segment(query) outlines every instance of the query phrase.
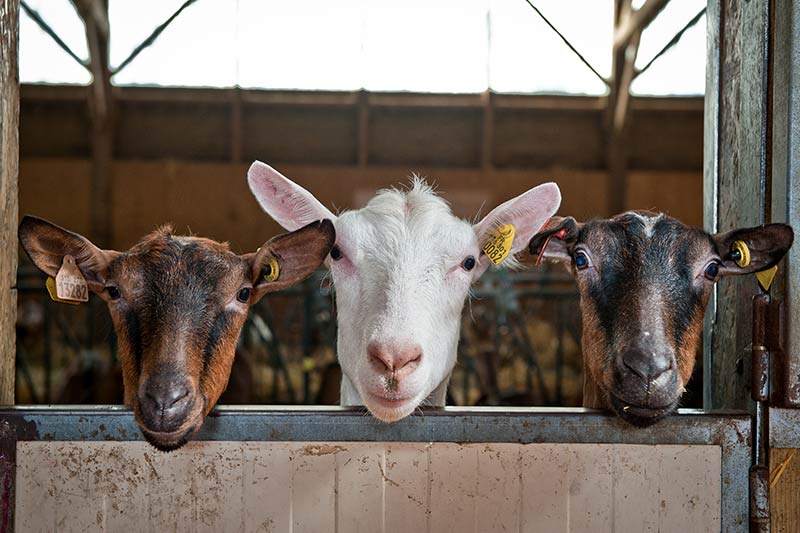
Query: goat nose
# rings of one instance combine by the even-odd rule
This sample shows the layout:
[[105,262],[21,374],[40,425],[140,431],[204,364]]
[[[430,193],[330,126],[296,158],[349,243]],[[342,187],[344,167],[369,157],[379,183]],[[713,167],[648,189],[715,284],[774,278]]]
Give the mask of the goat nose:
[[192,387],[188,381],[177,375],[168,375],[150,377],[140,392],[139,401],[141,414],[146,426],[150,429],[156,431],[172,431],[181,425],[193,406],[192,397]]
[[420,361],[422,354],[422,349],[420,345],[415,343],[401,344],[389,344],[373,341],[368,344],[367,350],[368,354],[368,358],[373,367],[382,372],[397,372],[401,370],[413,370]]
[[189,389],[185,385],[181,386],[153,389],[146,391],[146,397],[158,411],[165,411],[172,408],[176,404],[185,398],[189,396]]
[[673,368],[673,358],[667,354],[661,354],[655,353],[645,350],[637,350],[633,349],[625,352],[622,357],[622,362],[626,368],[643,379],[651,381],[656,379],[663,374]]

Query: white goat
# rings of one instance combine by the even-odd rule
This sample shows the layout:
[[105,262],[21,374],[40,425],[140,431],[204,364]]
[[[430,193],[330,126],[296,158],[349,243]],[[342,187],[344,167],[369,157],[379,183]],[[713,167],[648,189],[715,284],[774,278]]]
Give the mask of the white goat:
[[500,205],[474,226],[452,215],[448,205],[421,179],[415,178],[409,191],[382,190],[363,208],[334,215],[309,192],[258,160],[249,168],[248,184],[263,209],[287,230],[297,229],[312,221],[328,218],[335,223],[336,244],[326,262],[331,271],[336,294],[338,314],[338,357],[342,368],[341,405],[365,405],[374,416],[388,423],[409,416],[422,401],[439,407],[445,404],[446,390],[456,359],[461,313],[470,287],[489,267],[490,261],[480,248],[501,224],[513,224],[517,230],[510,252],[511,256],[525,248],[530,239],[559,208],[561,197],[556,183],[546,183]]

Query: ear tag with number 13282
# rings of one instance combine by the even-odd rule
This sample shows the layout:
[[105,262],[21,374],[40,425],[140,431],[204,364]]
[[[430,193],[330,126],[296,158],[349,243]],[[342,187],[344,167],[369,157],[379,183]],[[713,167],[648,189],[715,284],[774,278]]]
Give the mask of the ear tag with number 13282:
[[498,265],[509,255],[515,234],[515,228],[513,224],[504,224],[495,228],[488,236],[488,240],[484,245],[482,250],[494,265]]
[[[89,300],[88,290],[88,286],[74,259],[71,255],[65,255],[62,264],[54,280],[56,297],[54,300],[65,303],[76,303],[85,302]],[[53,293],[51,286],[50,278],[47,285],[52,299]]]

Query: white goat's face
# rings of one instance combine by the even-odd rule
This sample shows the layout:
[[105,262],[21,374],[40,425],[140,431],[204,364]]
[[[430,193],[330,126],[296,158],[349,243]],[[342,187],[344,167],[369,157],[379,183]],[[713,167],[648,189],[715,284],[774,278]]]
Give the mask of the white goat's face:
[[373,198],[365,208],[342,214],[337,220],[337,248],[329,262],[336,291],[339,330],[338,349],[341,367],[363,402],[376,417],[390,422],[407,416],[441,384],[447,380],[455,363],[461,311],[476,270],[480,251],[476,235],[470,224],[453,216],[445,202],[433,194],[427,186],[417,182],[409,192],[383,191]]
[[488,268],[490,261],[479,249],[500,224],[514,224],[517,233],[510,250],[512,255],[524,249],[530,239],[559,207],[561,194],[555,184],[543,184],[497,207],[475,226],[453,216],[446,202],[435,194],[422,180],[416,179],[409,191],[387,190],[379,192],[364,208],[335,216],[307,191],[263,163],[255,162],[247,173],[250,187],[263,209],[286,229],[301,227],[304,220],[332,219],[336,230],[336,243],[326,263],[331,270],[336,293],[338,317],[338,355],[343,374],[342,405],[366,405],[373,415],[387,422],[398,420],[410,414],[426,399],[436,405],[444,405],[445,389],[456,360],[461,312],[471,284]]

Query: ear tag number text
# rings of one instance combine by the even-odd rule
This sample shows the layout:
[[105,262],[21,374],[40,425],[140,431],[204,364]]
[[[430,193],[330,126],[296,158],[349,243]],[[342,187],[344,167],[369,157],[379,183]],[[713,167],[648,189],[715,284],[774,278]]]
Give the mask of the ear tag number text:
[[489,259],[494,265],[498,265],[509,255],[515,234],[515,228],[513,224],[503,224],[494,229],[489,235],[488,241],[484,245],[482,250]]
[[63,261],[62,265],[55,278],[55,283],[56,301],[68,303],[79,303],[88,301],[89,297],[88,290],[88,286],[74,259],[71,255],[65,255]]

